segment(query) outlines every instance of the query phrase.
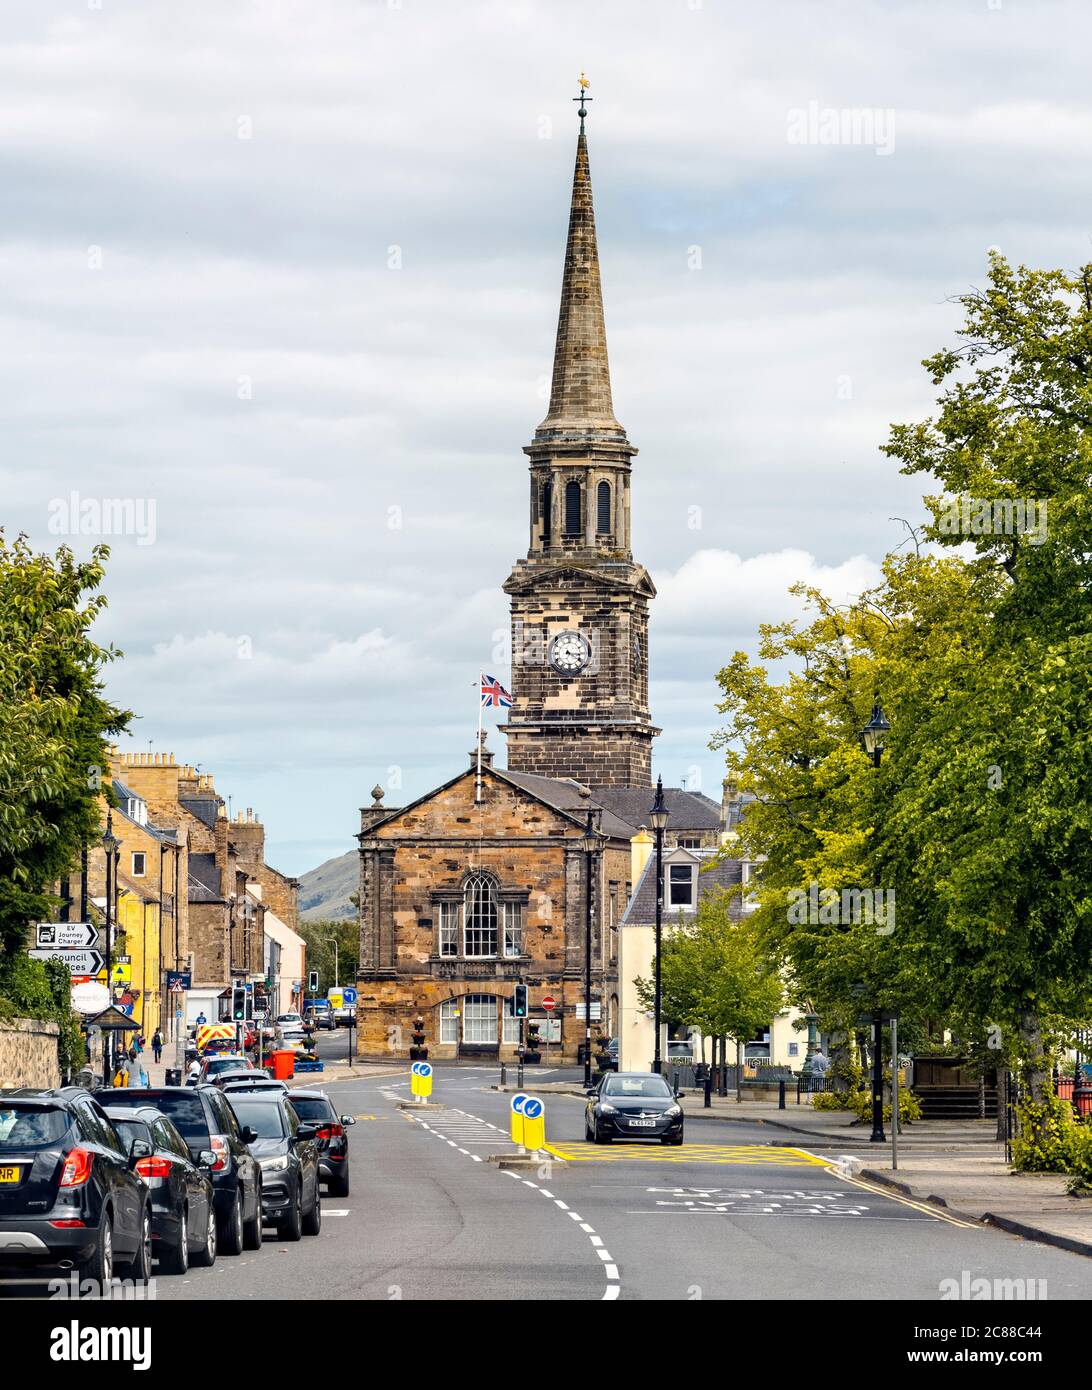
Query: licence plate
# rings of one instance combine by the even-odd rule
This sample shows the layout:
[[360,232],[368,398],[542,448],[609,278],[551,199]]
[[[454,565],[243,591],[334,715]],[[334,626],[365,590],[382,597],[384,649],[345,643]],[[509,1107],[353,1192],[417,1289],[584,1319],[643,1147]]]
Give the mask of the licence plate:
[[629,1121],[629,1124],[634,1127],[655,1127],[657,1122],[652,1119],[637,1119]]
[[20,1182],[21,1168],[17,1166],[2,1166],[0,1169],[0,1183],[9,1184],[14,1184]]

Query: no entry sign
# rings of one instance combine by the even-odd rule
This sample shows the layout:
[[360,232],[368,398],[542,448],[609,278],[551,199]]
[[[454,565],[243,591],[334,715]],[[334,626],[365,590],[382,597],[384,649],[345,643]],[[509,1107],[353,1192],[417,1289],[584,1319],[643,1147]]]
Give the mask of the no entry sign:
[[556,1007],[556,1000],[550,996],[545,996],[542,1001],[542,1006],[544,1010],[548,1012],[553,1011]]

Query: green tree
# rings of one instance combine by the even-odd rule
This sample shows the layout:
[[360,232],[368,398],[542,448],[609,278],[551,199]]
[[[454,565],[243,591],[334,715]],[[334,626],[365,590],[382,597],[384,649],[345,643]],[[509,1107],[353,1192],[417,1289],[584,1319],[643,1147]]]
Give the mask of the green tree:
[[67,546],[52,556],[32,552],[23,536],[9,543],[0,531],[0,955],[9,960],[24,945],[28,923],[50,913],[50,885],[67,874],[77,861],[82,842],[101,833],[99,796],[108,762],[107,739],[125,730],[131,715],[108,702],[103,693],[102,668],[119,653],[93,643],[89,630],[107,600],[96,592],[103,577],[107,548],[96,547],[89,562],[77,562]]
[[[694,918],[669,929],[662,941],[661,986],[662,1013],[665,1018],[700,1028],[703,1034],[745,1040],[767,1027],[784,1005],[784,989],[775,963],[764,952],[749,919],[731,920],[731,894],[723,891],[702,897]],[[635,982],[643,1008],[654,1007],[654,983],[640,978]]]
[[[1092,518],[1088,429],[1092,407],[1092,267],[1076,275],[1015,270],[995,256],[988,289],[963,297],[965,346],[927,360],[935,384],[947,383],[936,420],[894,427],[886,449],[909,473],[930,472],[944,491],[926,499],[933,518],[913,553],[886,557],[882,584],[842,610],[811,591],[812,620],[762,628],[761,659],[787,662],[789,672],[775,679],[741,653],[720,673],[728,763],[760,798],[743,821],[745,852],[768,855],[757,925],[822,1009],[849,1018],[857,1001],[942,1016],[971,1039],[991,1039],[1020,1060],[1034,1100],[1042,1096],[1051,1043],[1092,1011],[1092,734],[1087,713],[1092,695]],[[816,881],[825,887],[894,889],[898,916],[890,934],[863,923],[791,921],[788,894]],[[893,725],[881,768],[873,769],[855,741],[878,689]],[[1007,524],[1029,501],[1035,505],[1033,527]],[[970,541],[971,554],[938,550]],[[974,523],[988,512],[991,526],[976,533]]]
[[355,984],[359,955],[359,928],[356,922],[348,921],[322,920],[299,924],[298,932],[306,941],[306,969],[319,971],[319,995],[323,996],[335,985],[335,954],[333,939],[337,940],[337,977],[342,986]]

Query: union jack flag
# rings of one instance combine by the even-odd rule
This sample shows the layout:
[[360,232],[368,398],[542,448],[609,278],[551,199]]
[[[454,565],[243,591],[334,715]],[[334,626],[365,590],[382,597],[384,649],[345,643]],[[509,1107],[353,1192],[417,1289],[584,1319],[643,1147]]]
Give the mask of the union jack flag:
[[494,676],[482,673],[481,678],[481,704],[482,708],[498,707],[503,708],[511,708],[513,701],[513,697],[499,682]]

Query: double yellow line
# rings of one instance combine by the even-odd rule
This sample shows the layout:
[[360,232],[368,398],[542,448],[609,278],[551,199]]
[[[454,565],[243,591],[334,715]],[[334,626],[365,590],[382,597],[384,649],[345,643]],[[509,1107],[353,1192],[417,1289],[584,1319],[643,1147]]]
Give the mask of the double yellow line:
[[[960,1219],[932,1204],[904,1196],[893,1189],[840,1172],[837,1175],[861,1190],[883,1197],[963,1229],[973,1229],[978,1224]],[[836,1166],[828,1161],[828,1166],[833,1170]]]

